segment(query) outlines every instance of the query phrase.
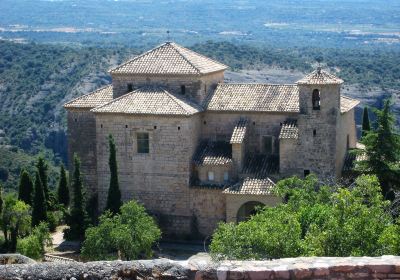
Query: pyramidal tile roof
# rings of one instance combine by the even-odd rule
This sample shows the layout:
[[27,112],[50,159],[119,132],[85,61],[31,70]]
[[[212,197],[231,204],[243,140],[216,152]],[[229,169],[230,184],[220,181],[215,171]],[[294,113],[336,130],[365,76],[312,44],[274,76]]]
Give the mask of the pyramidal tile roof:
[[91,110],[93,113],[112,113],[135,114],[167,115],[180,115],[187,116],[195,114],[202,111],[201,107],[185,99],[184,97],[173,94],[162,88],[158,87],[142,87],[113,100],[110,102],[101,106]]
[[185,74],[194,75],[198,75],[220,71],[227,69],[227,66],[197,53],[172,42],[167,42],[134,58],[119,66],[109,71],[112,74],[170,74],[180,75]]
[[337,77],[336,76],[325,71],[320,68],[318,68],[318,69],[307,75],[303,78],[297,82],[297,84],[302,85],[315,85],[334,84],[342,84],[343,80]]
[[113,100],[113,87],[110,83],[110,85],[105,86],[98,89],[93,92],[90,93],[79,97],[72,100],[64,104],[64,108],[84,108],[88,109],[97,107],[105,104]]
[[207,98],[205,107],[210,111],[230,111],[261,112],[299,112],[299,90],[297,85],[282,85],[260,84],[219,84],[214,92]]

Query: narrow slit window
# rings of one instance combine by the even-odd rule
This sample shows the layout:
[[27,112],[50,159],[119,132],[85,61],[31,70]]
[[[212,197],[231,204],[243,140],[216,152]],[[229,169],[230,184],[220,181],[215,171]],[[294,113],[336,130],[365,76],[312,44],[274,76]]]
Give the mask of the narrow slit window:
[[184,95],[186,94],[186,89],[185,85],[181,85],[181,94]]
[[264,154],[269,155],[271,155],[273,152],[273,137],[271,136],[263,136],[263,148]]
[[137,133],[137,152],[142,154],[146,154],[149,153],[149,134],[147,133]]
[[317,133],[316,129],[314,129],[313,132],[313,136],[315,137]]
[[210,181],[214,181],[215,179],[214,172],[213,171],[209,171],[208,174],[208,180]]
[[312,94],[312,98],[313,110],[320,110],[320,91],[317,89],[315,89]]
[[229,173],[230,172],[226,171],[224,173],[224,180],[225,182],[229,181]]
[[127,86],[127,91],[129,92],[133,91],[133,84],[129,83]]

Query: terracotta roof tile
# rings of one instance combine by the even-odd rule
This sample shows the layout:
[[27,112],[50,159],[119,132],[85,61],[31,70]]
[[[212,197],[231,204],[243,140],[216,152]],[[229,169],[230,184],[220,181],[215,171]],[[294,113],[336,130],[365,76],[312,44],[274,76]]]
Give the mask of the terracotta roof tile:
[[297,82],[297,84],[302,85],[315,85],[334,84],[342,84],[343,80],[337,77],[336,76],[325,71],[320,69],[317,69],[303,78]]
[[224,70],[228,68],[227,66],[183,47],[175,43],[167,42],[159,46],[142,54],[109,71],[112,74],[174,74],[180,75],[181,74],[197,75],[215,72]]
[[248,195],[268,195],[272,194],[272,191],[275,186],[275,184],[271,179],[267,178],[262,179],[252,178],[245,178],[244,180],[224,190],[223,193],[227,194]]
[[341,95],[340,106],[341,104],[341,112],[342,114],[347,112],[354,108],[355,107],[360,104],[360,101],[351,98],[346,96]]
[[205,141],[201,142],[196,151],[194,158],[194,163],[197,165],[223,165],[232,163],[232,149],[230,144],[226,142],[220,141],[218,142]]
[[298,137],[298,132],[297,121],[295,120],[290,120],[292,121],[287,121],[283,123],[281,129],[279,137],[279,139],[297,139]]
[[81,96],[70,101],[64,104],[64,108],[94,108],[105,104],[113,100],[113,89],[112,85],[107,85],[88,94]]
[[299,112],[299,93],[297,85],[281,85],[259,84],[219,84],[214,93],[209,96],[206,101],[206,108],[210,111],[243,111],[266,112]]
[[244,119],[240,119],[234,129],[231,137],[230,142],[232,144],[240,144],[243,142],[246,135],[248,121]]
[[184,115],[186,116],[195,114],[202,111],[201,107],[185,99],[184,97],[173,94],[160,87],[143,87],[119,97],[104,105],[91,110],[92,112],[99,113],[113,113],[136,114],[167,115]]
[[244,166],[241,173],[245,175],[245,176],[249,176],[259,178],[266,178],[270,174],[277,174],[279,171],[279,161],[278,156],[274,155],[251,154],[250,154],[245,157]]

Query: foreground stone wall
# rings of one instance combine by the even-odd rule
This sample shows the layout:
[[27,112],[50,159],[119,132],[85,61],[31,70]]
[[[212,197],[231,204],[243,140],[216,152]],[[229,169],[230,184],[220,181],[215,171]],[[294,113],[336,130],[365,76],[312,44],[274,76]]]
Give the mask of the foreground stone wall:
[[237,280],[282,279],[389,279],[400,279],[400,257],[390,256],[377,257],[321,258],[314,257],[310,258],[293,258],[268,261],[223,262],[217,263],[209,262],[204,256],[199,258],[193,257],[186,261],[173,261],[165,259],[124,262],[120,261],[59,264],[55,263],[45,263],[10,265],[0,266],[0,279],[5,280],[23,279],[38,280],[45,280],[64,279],[68,280],[85,279],[118,279],[122,280],[133,279],[169,279],[224,280],[233,279]]

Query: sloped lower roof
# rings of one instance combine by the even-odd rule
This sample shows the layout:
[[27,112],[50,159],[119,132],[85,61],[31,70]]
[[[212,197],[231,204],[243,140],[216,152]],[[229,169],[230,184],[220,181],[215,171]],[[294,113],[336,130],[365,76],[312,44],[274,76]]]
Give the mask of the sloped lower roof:
[[317,85],[336,84],[342,84],[343,80],[339,78],[334,75],[327,72],[319,68],[306,76],[297,82],[297,84],[304,85]]
[[271,179],[267,178],[262,179],[252,178],[245,178],[244,180],[228,188],[223,191],[224,194],[249,195],[268,195],[272,194],[272,191],[275,186],[275,184]]
[[219,84],[214,92],[206,99],[206,109],[210,111],[235,111],[258,112],[299,112],[299,91],[297,85],[281,85],[259,84]]
[[297,121],[295,120],[291,120],[293,121],[287,121],[283,123],[281,129],[279,137],[279,139],[297,139],[298,137],[298,132]]
[[130,60],[123,64],[109,71],[112,74],[174,74],[180,75],[182,74],[197,75],[215,72],[224,70],[229,67],[183,47],[175,43],[167,42]]
[[195,164],[200,166],[205,165],[223,165],[232,163],[232,149],[230,144],[226,142],[220,141],[216,142],[206,141],[201,142],[196,151],[193,159]]
[[136,114],[167,115],[182,115],[186,116],[195,114],[202,111],[201,107],[185,99],[184,97],[173,94],[160,87],[143,87],[119,97],[104,105],[91,110],[93,113],[113,113]]
[[277,174],[279,171],[279,157],[275,155],[252,154],[249,154],[245,157],[244,166],[241,173],[252,177],[261,178],[265,178],[271,174]]
[[106,86],[105,86],[90,93],[79,97],[72,100],[64,104],[64,108],[94,108],[105,104],[113,100],[113,88],[111,84]]
[[245,119],[240,119],[236,125],[233,131],[230,141],[231,144],[240,144],[242,143],[244,139],[246,134],[248,121]]
[[355,107],[359,104],[360,104],[360,101],[351,98],[346,96],[341,95],[341,113],[345,113],[349,111]]

